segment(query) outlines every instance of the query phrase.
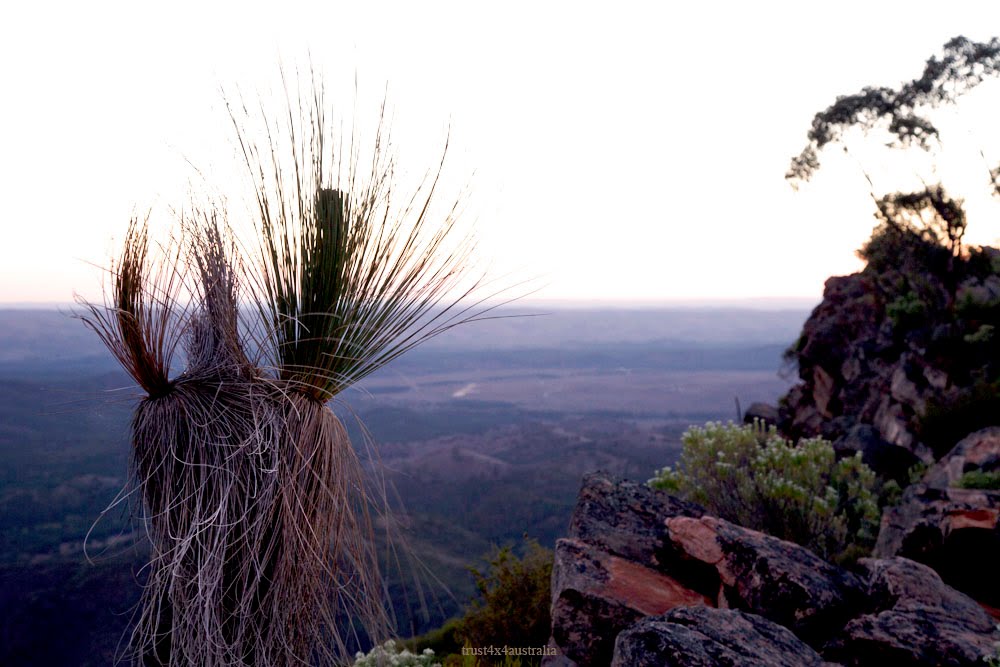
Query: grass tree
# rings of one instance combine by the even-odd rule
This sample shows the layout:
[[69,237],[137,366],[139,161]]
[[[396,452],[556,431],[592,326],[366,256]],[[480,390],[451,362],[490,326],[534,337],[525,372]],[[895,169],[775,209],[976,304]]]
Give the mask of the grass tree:
[[[371,161],[362,163],[356,139],[339,143],[331,130],[322,88],[312,79],[305,96],[290,95],[289,112],[273,119],[234,104],[230,110],[246,170],[254,187],[252,236],[233,233],[225,208],[217,202],[186,209],[171,240],[155,244],[144,221],[134,219],[111,269],[103,304],[86,303],[84,319],[143,391],[131,424],[133,484],[153,548],[131,644],[137,662],[150,665],[280,665],[330,663],[343,653],[357,627],[377,640],[389,628],[373,537],[373,511],[379,511],[355,447],[330,405],[344,390],[417,344],[460,323],[483,317],[482,283],[467,276],[472,242],[456,233],[454,205],[432,216],[444,154],[414,193],[398,203],[393,189],[396,173],[383,122],[379,122]],[[261,135],[246,130],[261,121]]]

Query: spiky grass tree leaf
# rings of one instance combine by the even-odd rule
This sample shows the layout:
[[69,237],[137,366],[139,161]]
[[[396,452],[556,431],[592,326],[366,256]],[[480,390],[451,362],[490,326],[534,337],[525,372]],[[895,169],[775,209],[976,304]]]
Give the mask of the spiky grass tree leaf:
[[[329,135],[322,88],[314,81],[313,93],[281,127],[263,118],[268,145],[258,146],[246,132],[248,111],[230,108],[249,173],[255,184],[262,258],[257,302],[263,317],[272,323],[271,351],[277,376],[285,383],[320,400],[326,401],[420,342],[484,313],[459,307],[454,290],[465,281],[473,244],[471,238],[455,239],[456,206],[451,206],[441,219],[430,217],[446,153],[414,194],[399,208],[393,198],[394,167],[383,123],[379,118],[375,155],[368,169],[362,169],[355,158],[344,164],[334,152],[336,144]],[[482,285],[471,281],[464,297]],[[344,152],[354,156],[353,145]]]
[[80,300],[86,309],[81,318],[99,337],[122,367],[149,396],[162,395],[170,390],[169,374],[175,353],[183,336],[188,315],[188,309],[184,298],[186,266],[182,259],[183,243],[173,240],[162,246],[151,246],[147,221],[134,218],[129,223],[120,257],[112,265],[108,273],[111,286],[106,285],[104,305],[99,305]]

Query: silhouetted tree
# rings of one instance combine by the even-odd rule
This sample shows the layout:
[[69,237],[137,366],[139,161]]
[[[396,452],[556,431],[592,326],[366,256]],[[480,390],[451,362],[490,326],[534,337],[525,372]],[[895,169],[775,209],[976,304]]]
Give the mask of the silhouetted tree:
[[[838,97],[831,106],[815,115],[808,133],[808,143],[799,155],[793,158],[786,176],[794,185],[810,179],[820,166],[819,154],[827,145],[842,141],[845,130],[856,127],[866,130],[883,127],[894,137],[892,145],[903,147],[915,146],[928,151],[939,142],[939,130],[927,114],[939,105],[955,103],[959,97],[989,78],[1000,76],[1000,38],[977,43],[959,35],[946,43],[941,56],[933,56],[927,61],[921,76],[895,89],[884,87],[866,87],[856,94]],[[911,232],[924,241],[945,247],[953,258],[961,255],[967,222],[962,200],[951,197],[942,184],[933,184],[916,191],[878,196],[872,192],[877,208],[876,216],[883,227],[890,227],[890,237],[903,238]],[[989,171],[990,182],[995,194],[1000,194],[1000,166]],[[950,277],[955,260],[949,258],[947,272]],[[951,284],[949,290],[953,297],[957,285]]]
[[963,200],[952,198],[941,184],[937,184],[913,193],[896,193],[887,195],[879,200],[877,217],[887,224],[904,227],[910,227],[917,231],[924,239],[944,246],[954,255],[960,254],[962,241],[967,225],[966,215],[963,206]]
[[[975,42],[959,35],[947,42],[941,56],[932,56],[927,62],[921,76],[895,89],[884,87],[866,87],[856,94],[838,97],[831,106],[815,115],[808,133],[808,143],[799,155],[793,158],[786,177],[793,182],[809,179],[820,166],[819,153],[829,144],[840,141],[845,130],[855,126],[868,130],[884,124],[898,145],[929,149],[939,138],[938,128],[925,113],[943,103],[953,103],[961,96],[987,79],[1000,74],[1000,39],[994,38],[987,42]],[[992,174],[995,181],[1000,175],[999,167]]]

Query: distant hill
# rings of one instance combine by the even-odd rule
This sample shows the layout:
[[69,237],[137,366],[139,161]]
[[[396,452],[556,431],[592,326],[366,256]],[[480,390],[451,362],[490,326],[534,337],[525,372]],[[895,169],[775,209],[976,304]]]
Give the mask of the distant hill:
[[[527,307],[518,305],[501,308],[488,314],[491,319],[457,327],[428,342],[427,348],[456,350],[485,349],[562,348],[600,344],[653,343],[671,347],[691,345],[749,345],[790,342],[795,340],[809,312],[808,307],[771,310],[726,307],[716,308],[565,308]],[[108,356],[100,342],[73,314],[79,308],[49,309],[12,309],[0,307],[0,361],[83,359]]]

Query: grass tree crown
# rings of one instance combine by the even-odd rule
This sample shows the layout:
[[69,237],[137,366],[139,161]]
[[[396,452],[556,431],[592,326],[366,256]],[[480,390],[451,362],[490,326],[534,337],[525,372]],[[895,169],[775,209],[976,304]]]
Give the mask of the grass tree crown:
[[[396,205],[394,164],[382,112],[370,162],[362,164],[356,136],[344,145],[332,132],[322,86],[313,76],[308,95],[290,95],[287,113],[255,117],[244,103],[228,105],[244,166],[253,184],[252,238],[240,238],[231,228],[226,208],[216,202],[182,211],[178,230],[166,244],[154,244],[145,221],[132,220],[120,254],[112,263],[103,304],[85,303],[84,319],[145,394],[136,409],[131,430],[133,485],[152,544],[151,560],[131,643],[137,663],[157,665],[272,665],[329,663],[356,644],[357,627],[376,640],[388,629],[372,536],[377,499],[370,498],[363,468],[342,424],[326,404],[348,387],[428,338],[487,314],[483,279],[469,278],[473,241],[456,235],[456,203],[436,216],[435,200],[448,144],[415,192]],[[264,143],[246,129],[255,121],[262,123]]]

